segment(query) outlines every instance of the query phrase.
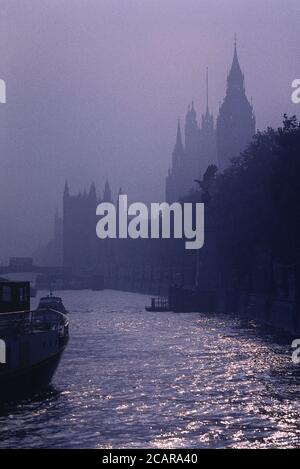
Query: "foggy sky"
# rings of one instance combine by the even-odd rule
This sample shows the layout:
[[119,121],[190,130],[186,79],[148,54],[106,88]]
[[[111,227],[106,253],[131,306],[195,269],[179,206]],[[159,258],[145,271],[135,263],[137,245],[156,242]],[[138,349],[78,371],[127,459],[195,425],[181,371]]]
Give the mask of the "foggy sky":
[[291,81],[300,76],[299,61],[299,30],[300,4],[298,0],[0,0],[0,77],[7,82],[7,104],[0,107],[1,168],[0,175],[0,259],[12,255],[30,255],[32,250],[52,237],[54,211],[57,205],[61,213],[64,181],[68,179],[71,192],[82,190],[94,180],[98,189],[103,190],[105,179],[109,178],[115,193],[121,185],[131,200],[148,201],[163,200],[166,173],[171,161],[178,116],[183,124],[188,103],[194,100],[199,119],[205,105],[205,68],[209,66],[210,84],[210,106],[216,118],[219,105],[225,94],[226,77],[232,60],[234,32],[237,34],[240,63],[245,74],[247,95],[252,96],[258,127],[262,129],[267,125],[279,125],[284,112],[299,115],[300,107],[291,103]]

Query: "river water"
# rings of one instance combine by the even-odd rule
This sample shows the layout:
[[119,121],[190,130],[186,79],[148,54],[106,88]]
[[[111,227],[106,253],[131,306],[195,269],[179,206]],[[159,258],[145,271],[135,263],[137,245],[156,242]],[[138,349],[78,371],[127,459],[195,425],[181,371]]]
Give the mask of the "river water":
[[5,408],[0,417],[0,448],[181,448],[215,448],[234,447],[238,448],[295,447],[300,446],[300,365],[292,364],[289,338],[279,340],[274,333],[233,317],[222,315],[159,313],[148,313],[143,309],[149,298],[143,295],[112,291],[95,292],[87,291],[61,292],[66,306],[70,311],[70,340],[54,379],[52,391],[34,400]]

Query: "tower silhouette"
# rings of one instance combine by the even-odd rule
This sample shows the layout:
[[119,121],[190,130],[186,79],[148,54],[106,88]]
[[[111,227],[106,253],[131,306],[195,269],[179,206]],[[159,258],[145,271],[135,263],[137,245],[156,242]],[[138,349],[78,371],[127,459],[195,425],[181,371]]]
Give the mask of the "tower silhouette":
[[217,141],[218,163],[220,170],[226,169],[229,165],[232,158],[238,156],[246,147],[255,133],[255,118],[252,105],[248,101],[245,90],[245,80],[239,62],[237,51],[237,42],[235,36],[234,47],[234,54],[231,68],[227,78],[227,86],[226,95],[223,102],[220,107],[219,114],[217,121]]
[[181,130],[180,121],[178,118],[176,141],[172,155],[172,168],[168,170],[168,175],[166,179],[166,201],[172,201],[177,200],[178,194],[182,189],[182,170],[183,172],[186,164],[185,157],[185,153],[183,144]]
[[103,251],[107,246],[106,244],[100,248],[100,244],[97,239],[95,229],[97,221],[96,212],[96,207],[99,202],[112,202],[112,196],[108,180],[106,180],[105,186],[102,198],[97,196],[96,187],[94,181],[91,185],[89,190],[84,189],[83,193],[71,194],[67,181],[65,184],[63,199],[63,262],[64,266],[73,269],[73,272],[80,271],[92,271],[99,268],[100,262],[103,257]]
[[[200,133],[200,148],[199,169],[198,173],[203,175],[207,168],[211,164],[217,164],[216,132],[214,124],[214,119],[213,115],[209,110],[209,95],[208,72],[208,67],[206,70],[206,112],[202,115],[202,119]],[[195,175],[198,177],[198,174]]]

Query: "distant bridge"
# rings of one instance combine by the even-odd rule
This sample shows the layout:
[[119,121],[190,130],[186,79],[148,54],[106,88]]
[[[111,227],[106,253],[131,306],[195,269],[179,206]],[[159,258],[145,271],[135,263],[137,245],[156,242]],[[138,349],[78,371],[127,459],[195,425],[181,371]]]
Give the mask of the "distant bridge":
[[57,275],[62,275],[67,273],[67,269],[65,267],[61,266],[38,266],[31,264],[33,265],[16,265],[0,266],[0,276],[2,275],[17,273],[36,273],[45,274],[52,275],[50,274]]

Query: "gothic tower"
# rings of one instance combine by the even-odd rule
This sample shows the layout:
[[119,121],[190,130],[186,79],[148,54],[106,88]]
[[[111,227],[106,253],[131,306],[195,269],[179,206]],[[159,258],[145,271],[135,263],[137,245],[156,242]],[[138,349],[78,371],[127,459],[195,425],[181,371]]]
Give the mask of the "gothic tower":
[[182,171],[184,170],[184,166],[185,154],[183,145],[182,140],[180,122],[178,119],[176,142],[172,155],[172,168],[168,172],[166,180],[166,201],[170,203],[174,201],[178,200],[182,190]]
[[63,258],[64,266],[77,270],[90,270],[94,268],[96,259],[97,240],[95,231],[96,221],[96,215],[97,197],[95,185],[96,184],[92,183],[89,192],[85,191],[76,195],[71,195],[69,189],[67,182],[64,189],[63,202]]
[[184,150],[183,146],[181,132],[180,121],[178,118],[177,132],[176,137],[176,141],[174,149],[172,154],[172,158],[173,168],[176,169],[180,167],[183,163],[184,157]]
[[199,149],[198,128],[197,117],[193,101],[191,106],[192,107],[188,106],[188,111],[186,116],[185,127],[185,150],[187,157],[191,159],[195,158],[198,153]]
[[213,164],[217,164],[216,131],[214,125],[214,121],[213,114],[209,110],[209,101],[208,78],[208,68],[206,71],[206,113],[202,115],[202,119],[200,133],[200,171],[197,177],[202,176],[206,171],[209,165]]
[[225,98],[220,108],[217,120],[217,141],[218,163],[220,170],[226,169],[229,165],[232,158],[238,156],[246,147],[255,133],[255,119],[252,106],[248,101],[245,90],[244,76],[241,70],[238,58],[237,51],[236,39],[235,37],[234,51],[234,55],[231,69],[227,78],[227,88]]

